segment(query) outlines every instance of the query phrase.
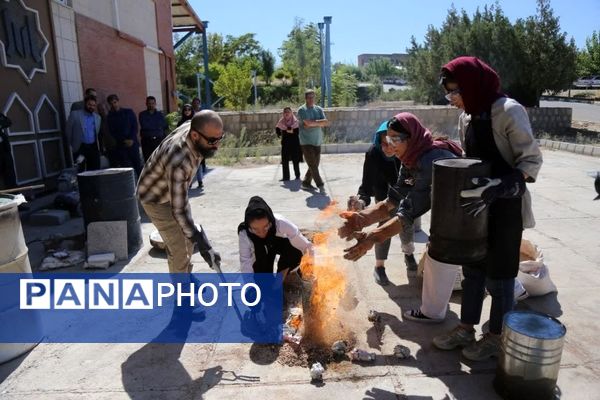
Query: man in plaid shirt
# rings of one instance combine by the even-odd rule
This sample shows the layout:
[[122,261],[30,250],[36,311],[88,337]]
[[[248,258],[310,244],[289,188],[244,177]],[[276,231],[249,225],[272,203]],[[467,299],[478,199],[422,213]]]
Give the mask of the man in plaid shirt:
[[179,127],[161,143],[145,164],[138,183],[137,195],[146,213],[158,230],[166,246],[170,273],[191,273],[192,265],[190,261],[195,243],[204,259],[211,268],[220,268],[221,257],[212,247],[202,227],[198,230],[193,222],[188,197],[188,189],[201,161],[214,155],[224,135],[222,120],[216,112],[209,110],[203,110],[195,115],[192,119]]

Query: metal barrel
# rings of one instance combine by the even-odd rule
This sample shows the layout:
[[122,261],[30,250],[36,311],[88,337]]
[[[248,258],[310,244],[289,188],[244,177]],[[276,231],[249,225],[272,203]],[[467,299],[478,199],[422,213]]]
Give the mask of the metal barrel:
[[487,239],[488,221],[487,208],[476,217],[467,214],[462,206],[469,199],[461,199],[460,194],[461,190],[471,189],[475,187],[471,180],[476,177],[488,177],[490,173],[490,165],[478,159],[468,158],[449,158],[434,161],[431,201],[431,220],[429,252],[430,257],[441,262],[451,264],[468,264],[482,260],[487,255]]
[[[19,214],[17,196],[9,195],[0,195],[0,236],[2,240],[0,247],[0,273],[12,274],[32,274],[28,256],[28,249],[25,242]],[[0,293],[6,294],[0,302],[0,330],[4,327],[11,326],[11,330],[17,329],[19,333],[23,328],[29,332],[26,336],[31,337],[33,333],[39,340],[35,343],[6,343],[0,339],[0,364],[17,357],[36,346],[43,336],[42,322],[38,312],[34,309],[26,313],[20,312],[19,298],[10,299],[5,288],[0,285]],[[9,286],[18,285],[12,278],[2,281]],[[15,275],[15,280],[19,278]]]
[[107,169],[82,172],[77,175],[83,216],[85,226],[92,222],[105,221],[119,221],[123,220],[127,222],[127,236],[128,252],[132,253],[138,250],[143,244],[141,228],[141,222],[138,205],[138,201],[135,194],[135,175],[132,168],[111,168]]
[[555,389],[559,371],[566,328],[560,321],[548,315],[531,311],[511,311],[505,315],[501,344],[502,349],[499,359],[494,384],[495,391],[505,399],[516,400],[533,398],[542,400],[554,398]]

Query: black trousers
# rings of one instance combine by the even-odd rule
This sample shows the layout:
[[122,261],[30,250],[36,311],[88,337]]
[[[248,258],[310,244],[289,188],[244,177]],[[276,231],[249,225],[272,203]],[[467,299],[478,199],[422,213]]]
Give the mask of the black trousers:
[[97,144],[86,144],[82,143],[79,148],[77,152],[74,153],[74,161],[79,155],[83,155],[85,158],[85,162],[83,170],[96,170],[100,169],[100,153]]
[[[277,265],[277,272],[281,272],[288,269],[297,267],[300,263],[302,256],[302,252],[290,244],[289,239],[276,237],[272,246],[267,250],[269,250],[266,254],[262,252],[254,252],[257,254],[257,258],[253,265],[253,269],[255,273],[273,273],[273,267],[276,255],[279,254],[279,259]],[[261,256],[261,253],[266,255]]]
[[151,155],[154,151],[160,144],[164,138],[164,136],[155,136],[151,137],[141,137],[141,143],[144,162],[147,162]]

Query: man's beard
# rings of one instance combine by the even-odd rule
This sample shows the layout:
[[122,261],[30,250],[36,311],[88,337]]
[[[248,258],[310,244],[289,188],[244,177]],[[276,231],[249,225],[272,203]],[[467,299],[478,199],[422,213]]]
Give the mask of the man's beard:
[[199,144],[196,144],[196,150],[202,155],[204,159],[212,158],[216,153],[217,149],[215,148],[206,148]]

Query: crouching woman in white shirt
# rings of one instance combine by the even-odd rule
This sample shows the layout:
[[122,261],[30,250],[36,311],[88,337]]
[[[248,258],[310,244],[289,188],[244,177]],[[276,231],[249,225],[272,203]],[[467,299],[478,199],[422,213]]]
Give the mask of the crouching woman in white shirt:
[[[238,227],[240,263],[242,273],[268,273],[279,272],[283,273],[283,278],[291,271],[299,267],[302,256],[307,252],[312,252],[312,243],[301,233],[296,225],[279,214],[275,214],[264,200],[258,196],[252,196],[245,211],[244,221]],[[275,255],[279,255],[276,272],[274,271]]]

